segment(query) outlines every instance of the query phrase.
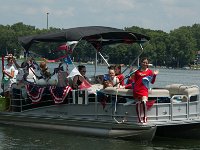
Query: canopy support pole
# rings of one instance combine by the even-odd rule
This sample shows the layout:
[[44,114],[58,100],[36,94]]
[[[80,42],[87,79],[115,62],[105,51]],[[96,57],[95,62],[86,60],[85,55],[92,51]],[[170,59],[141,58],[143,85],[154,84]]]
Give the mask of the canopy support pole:
[[95,62],[94,66],[95,64],[95,69],[94,76],[96,76],[97,66],[97,59],[98,61],[97,56],[98,56],[96,51],[95,56]]
[[98,53],[102,58],[107,65],[110,66],[108,62],[107,61],[99,51]]

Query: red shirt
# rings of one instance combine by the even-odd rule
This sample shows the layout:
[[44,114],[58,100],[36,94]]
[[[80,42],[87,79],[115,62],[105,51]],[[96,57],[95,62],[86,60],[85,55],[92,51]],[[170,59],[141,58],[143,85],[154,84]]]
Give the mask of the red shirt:
[[[124,86],[124,75],[122,74],[118,74],[120,75],[117,75],[118,80],[119,78],[120,85]],[[121,82],[120,83],[120,81],[121,81]]]
[[[135,73],[135,74],[134,78],[135,82],[134,86],[133,91],[134,98],[139,99],[140,99],[144,96],[148,97],[148,88],[143,84],[142,79],[147,76],[153,76],[153,74],[152,70],[151,70],[147,68],[147,70],[145,71],[137,70]],[[155,79],[154,79],[153,78],[152,83],[154,83]],[[155,78],[155,76],[153,77]]]

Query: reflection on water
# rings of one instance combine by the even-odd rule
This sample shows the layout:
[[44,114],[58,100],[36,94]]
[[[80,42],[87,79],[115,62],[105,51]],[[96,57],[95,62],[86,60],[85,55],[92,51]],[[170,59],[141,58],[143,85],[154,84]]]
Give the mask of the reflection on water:
[[56,149],[65,150],[63,149],[74,150],[100,150],[104,149],[115,150],[119,150],[124,149],[124,150],[132,148],[136,148],[138,149],[142,147],[145,149],[146,145],[143,144],[120,140],[114,139],[109,139],[89,137],[78,136],[74,135],[70,135],[66,133],[55,132],[55,131],[33,129],[29,128],[12,127],[10,126],[6,127],[1,125],[0,130],[0,149],[49,149],[51,150]]
[[166,150],[171,150],[169,149],[174,150],[186,150],[190,149],[195,150],[199,150],[200,148],[200,144],[199,146],[200,140],[199,138],[199,140],[191,139],[182,139],[172,138],[168,138],[156,137],[152,143],[152,148],[156,149],[157,150],[161,150],[165,149]]
[[139,142],[129,141],[117,139],[104,138],[88,137],[72,135],[65,133],[53,131],[45,130],[41,130],[29,128],[14,127],[8,126],[0,126],[0,149],[31,149],[44,150],[42,149],[57,150],[128,150],[132,149],[139,150],[158,150],[183,149],[181,150],[188,149],[200,149],[199,141],[197,140],[161,138],[155,138],[155,140],[149,143],[145,142]]

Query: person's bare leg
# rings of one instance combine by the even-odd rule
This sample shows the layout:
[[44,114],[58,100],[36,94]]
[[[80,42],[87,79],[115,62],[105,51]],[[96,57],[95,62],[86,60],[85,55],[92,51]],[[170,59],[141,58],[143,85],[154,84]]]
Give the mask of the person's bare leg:
[[145,124],[147,121],[147,108],[146,103],[148,99],[146,96],[143,96],[142,99],[143,113],[144,114],[143,121]]
[[138,119],[138,122],[141,123],[142,122],[141,115],[141,101],[138,100],[136,104],[136,111]]

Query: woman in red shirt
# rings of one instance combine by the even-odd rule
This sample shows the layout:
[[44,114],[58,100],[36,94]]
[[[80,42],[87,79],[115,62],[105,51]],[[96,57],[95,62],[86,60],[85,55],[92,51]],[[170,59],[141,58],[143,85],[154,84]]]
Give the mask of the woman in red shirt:
[[[147,110],[146,103],[148,100],[148,92],[149,82],[151,82],[153,84],[155,82],[156,76],[159,72],[158,71],[154,71],[154,72],[148,68],[148,60],[147,58],[143,58],[142,60],[141,58],[141,67],[135,72],[134,77],[134,81],[135,81],[133,89],[133,95],[134,97],[137,101],[136,106],[136,110],[139,122],[141,123],[143,121],[145,124],[147,121]],[[142,115],[143,112],[143,118],[141,117]]]
[[121,72],[121,65],[116,65],[115,68],[115,73],[117,77],[119,80],[121,86],[122,86],[126,85],[124,83],[124,76]]

